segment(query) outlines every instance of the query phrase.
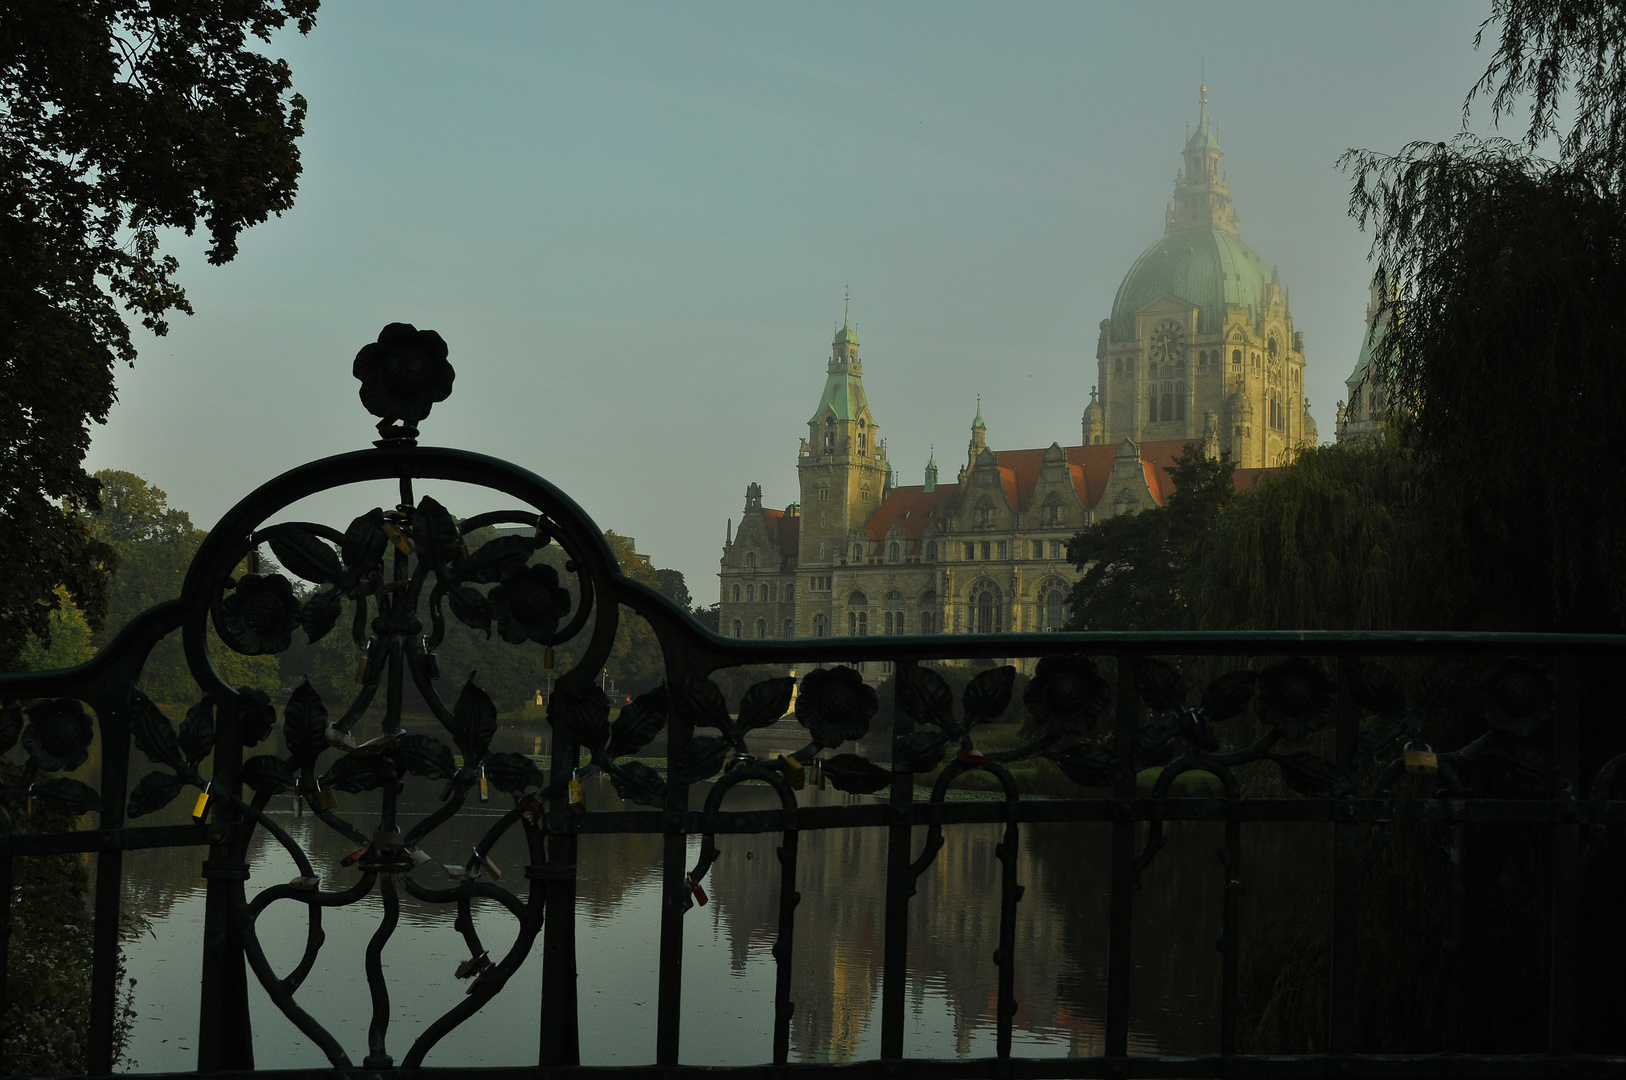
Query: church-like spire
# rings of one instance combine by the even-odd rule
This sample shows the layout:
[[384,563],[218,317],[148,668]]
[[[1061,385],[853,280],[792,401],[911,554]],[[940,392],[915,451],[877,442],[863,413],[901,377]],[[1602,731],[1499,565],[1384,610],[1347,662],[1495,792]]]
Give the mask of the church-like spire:
[[982,429],[986,427],[980,411],[980,393],[977,397],[977,408],[975,417],[972,425],[973,429]]
[[1183,153],[1185,168],[1177,179],[1172,212],[1168,214],[1166,232],[1184,229],[1214,229],[1237,235],[1237,221],[1231,207],[1228,184],[1221,170],[1222,153],[1216,130],[1207,113],[1207,87],[1203,84],[1199,98],[1199,116],[1196,128],[1187,139]]
[[935,458],[935,447],[933,446],[929,459],[924,471],[924,493],[930,493],[934,491],[937,483],[939,470]]

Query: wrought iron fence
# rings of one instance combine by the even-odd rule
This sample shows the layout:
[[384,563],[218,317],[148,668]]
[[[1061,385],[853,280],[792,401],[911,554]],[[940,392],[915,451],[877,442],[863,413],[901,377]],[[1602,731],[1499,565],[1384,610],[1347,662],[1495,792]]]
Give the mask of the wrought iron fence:
[[[112,1074],[124,852],[146,848],[208,846],[198,1069],[214,1073],[254,1068],[248,978],[341,1070],[359,1062],[299,999],[323,943],[322,912],[378,895],[384,918],[363,959],[374,1012],[360,1069],[417,1068],[432,1047],[499,992],[542,939],[537,1061],[545,1070],[578,1064],[574,877],[580,836],[621,832],[664,838],[655,1069],[663,1079],[707,1063],[679,1064],[684,927],[725,834],[777,834],[780,865],[774,1024],[752,1076],[813,1068],[789,1063],[799,835],[813,829],[870,828],[887,836],[879,1061],[827,1067],[877,1077],[1621,1075],[1626,1058],[1575,1052],[1577,913],[1588,867],[1626,811],[1610,790],[1626,754],[1586,771],[1578,760],[1578,671],[1620,661],[1626,637],[1327,633],[978,635],[737,642],[708,633],[660,593],[621,574],[601,531],[571,499],[535,474],[489,456],[417,445],[418,425],[451,390],[452,371],[439,335],[395,323],[355,359],[363,404],[381,420],[374,448],[305,464],[261,486],[223,517],[196,555],[179,598],[141,615],[89,663],[67,671],[0,675],[0,748],[24,747],[23,777],[0,807],[35,798],[95,822],[74,832],[0,835],[0,947],[10,935],[13,860],[67,851],[95,853],[89,1071]],[[1104,1055],[1063,1061],[1012,1057],[1014,935],[1021,916],[1017,853],[1024,825],[1045,821],[1111,830]],[[1324,822],[1333,836],[1327,1043],[1323,1053],[1269,1057],[1239,1052],[1240,887],[1247,878],[1242,826],[1249,822]],[[1469,828],[1526,822],[1551,832],[1548,1047],[1540,1054],[1462,1053],[1462,841]],[[997,1001],[997,1056],[948,1062],[907,1057],[904,993],[912,894],[953,825],[1000,823],[999,945],[987,972]],[[1132,921],[1137,885],[1172,821],[1223,822],[1220,1031],[1207,1056],[1129,1054]],[[1361,878],[1397,827],[1424,821],[1446,828],[1449,879],[1439,1052],[1407,1055],[1360,1052],[1355,1040]],[[550,764],[493,749],[496,709],[471,678],[451,702],[439,694],[436,652],[451,618],[525,649],[587,641],[550,696]],[[390,987],[380,962],[404,894],[444,907],[468,946],[469,994],[402,1047],[389,1044]],[[293,634],[349,633],[364,660],[354,700],[326,703],[307,684],[278,711],[265,693],[227,686],[208,656],[210,623],[228,648],[253,656],[288,649]],[[614,716],[598,682],[625,607],[650,624],[664,654],[667,681]],[[484,778],[512,801],[463,864],[419,872],[425,846]],[[988,666],[956,697],[928,661],[1037,660],[1022,699],[1032,742],[1000,753],[979,750],[978,729],[1012,707],[1015,668]],[[136,688],[149,652],[177,629],[202,699],[177,726]],[[357,482],[398,482],[398,505],[360,514],[343,529],[310,522],[265,523],[302,498]],[[333,884],[266,807],[289,792],[354,847],[349,883]],[[273,970],[257,934],[257,918],[272,904],[304,905],[311,927],[302,959],[286,974]],[[1477,662],[1484,733],[1455,747],[1427,745],[1438,714],[1463,686],[1466,659]],[[867,733],[883,704],[850,664],[895,663],[889,754],[841,752]],[[725,667],[768,663],[818,665],[804,675],[757,682],[732,710],[710,675]],[[440,480],[476,485],[520,505],[458,518],[419,488]],[[1009,766],[1043,755],[1077,786],[1071,798],[1023,798]],[[300,869],[291,883],[253,881],[246,853],[257,830],[274,838]],[[754,758],[745,736],[792,710],[808,744],[771,760]],[[493,958],[470,917],[476,903],[506,909],[519,928],[512,947]],[[450,742],[403,731],[399,721],[408,680],[442,723]],[[439,810],[405,821],[396,799],[409,776],[443,785]],[[502,884],[489,854],[514,829],[527,843],[521,883]],[[380,826],[369,832],[339,813],[331,792],[377,792]],[[809,769],[840,790],[883,796],[847,805],[798,805]],[[640,811],[586,808],[579,781],[600,772]],[[945,797],[957,776],[989,773],[1004,797],[960,803]],[[191,826],[128,825],[185,793],[196,802]],[[778,809],[728,811],[727,794],[746,781],[771,786]],[[1215,729],[1247,710],[1264,725],[1252,743],[1223,751]],[[1199,692],[1168,657],[1231,658]],[[1492,769],[1517,797],[1474,794],[1460,776],[1468,765]],[[1173,797],[1173,781],[1194,769],[1218,778],[1221,796]],[[1441,787],[1428,798],[1394,796],[1398,777],[1437,772]],[[100,790],[61,775],[85,762],[95,741],[101,754]],[[1267,772],[1293,794],[1251,798],[1243,783]],[[669,748],[664,773],[634,756],[660,734]],[[535,553],[554,544],[563,550],[573,590]],[[243,757],[280,725],[283,753]],[[471,535],[497,524],[525,526],[470,548]],[[262,546],[304,587],[257,565]],[[1395,659],[1440,661],[1403,680]],[[917,794],[915,776],[936,770],[929,796]],[[376,736],[357,736],[364,716],[382,719]],[[1149,794],[1136,787],[1145,768],[1159,769]],[[691,836],[701,837],[698,862],[685,861]],[[1318,732],[1331,753],[1302,748]]]

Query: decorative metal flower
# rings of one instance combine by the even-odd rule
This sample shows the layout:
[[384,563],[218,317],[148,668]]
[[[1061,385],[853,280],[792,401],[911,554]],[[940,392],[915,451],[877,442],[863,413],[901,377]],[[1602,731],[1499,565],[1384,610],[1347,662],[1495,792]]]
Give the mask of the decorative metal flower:
[[1262,720],[1290,741],[1300,739],[1326,726],[1333,719],[1337,685],[1332,678],[1305,657],[1293,657],[1266,668],[1260,675],[1259,709]]
[[216,625],[222,640],[236,652],[246,655],[262,655],[281,652],[289,648],[292,641],[292,632],[299,624],[299,603],[288,580],[279,574],[262,575],[246,574],[238,582],[234,590],[224,598],[221,607],[222,617]]
[[1094,728],[1100,712],[1111,698],[1108,685],[1100,675],[1093,660],[1082,654],[1049,655],[1040,659],[1033,678],[1024,692],[1023,701],[1032,719],[1049,735],[1087,734]]
[[813,670],[804,677],[795,704],[795,716],[821,746],[834,747],[846,741],[860,739],[867,733],[871,719],[879,709],[879,698],[874,688],[865,684],[861,675],[850,666]]
[[376,342],[366,345],[358,352],[353,365],[353,376],[361,381],[360,399],[369,412],[388,421],[398,421],[411,427],[428,416],[434,403],[445,400],[451,394],[455,373],[447,358],[448,346],[438,333],[428,330],[419,331],[409,323],[392,323],[383,328]]
[[488,598],[501,635],[505,641],[516,644],[529,640],[544,644],[570,610],[570,594],[559,583],[558,575],[552,567],[544,565],[516,567],[504,573],[499,583],[490,590]]
[[252,747],[265,740],[273,732],[277,719],[276,709],[265,690],[240,687],[236,701],[237,711],[237,734],[244,747]]
[[21,733],[21,742],[40,770],[46,772],[71,772],[87,760],[89,747],[94,735],[94,725],[79,701],[65,698],[43,701],[28,709],[29,724]]
[[1550,679],[1545,671],[1526,660],[1515,658],[1503,662],[1488,678],[1483,687],[1487,722],[1493,729],[1521,736],[1529,735],[1543,722],[1550,717],[1554,709],[1554,690]]

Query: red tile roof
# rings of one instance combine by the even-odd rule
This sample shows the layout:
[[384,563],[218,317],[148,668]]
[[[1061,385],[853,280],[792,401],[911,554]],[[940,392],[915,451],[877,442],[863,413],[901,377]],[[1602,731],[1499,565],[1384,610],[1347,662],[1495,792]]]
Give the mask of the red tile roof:
[[[879,541],[894,523],[901,524],[910,540],[919,540],[928,521],[949,515],[951,503],[959,491],[956,484],[939,485],[929,496],[920,486],[893,489],[866,528],[871,540]],[[1116,445],[1065,446],[1067,467],[1077,496],[1084,507],[1097,508],[1110,476],[1117,449]],[[1013,508],[1020,513],[1029,509],[1048,448],[996,451],[1002,486]],[[1190,443],[1190,439],[1149,441],[1139,444],[1146,483],[1158,505],[1166,505],[1175,488],[1169,469]],[[1234,484],[1238,491],[1255,487],[1271,469],[1236,469]]]
[[867,525],[866,530],[871,540],[879,542],[894,524],[900,526],[908,540],[919,541],[928,523],[947,517],[951,502],[958,492],[957,485],[951,484],[937,486],[929,493],[921,486],[895,488],[889,493]]
[[770,541],[778,546],[781,554],[781,570],[788,569],[798,559],[798,550],[800,517],[795,515],[787,515],[784,510],[762,510],[767,535]]

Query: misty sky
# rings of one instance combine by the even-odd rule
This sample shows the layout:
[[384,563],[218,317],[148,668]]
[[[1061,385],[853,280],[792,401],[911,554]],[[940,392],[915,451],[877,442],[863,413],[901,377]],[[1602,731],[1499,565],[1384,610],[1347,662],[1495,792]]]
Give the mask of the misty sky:
[[[314,33],[275,41],[310,104],[299,198],[291,213],[250,230],[230,267],[208,268],[198,239],[174,238],[196,315],[178,317],[167,339],[140,335],[141,360],[118,373],[120,402],[95,437],[89,466],[139,472],[206,527],[262,480],[311,458],[365,446],[376,436],[349,372],[354,352],[391,320],[442,332],[458,374],[456,391],[425,423],[423,441],[507,456],[561,485],[605,527],[634,537],[657,564],[683,570],[698,600],[713,601],[725,519],[739,515],[746,483],[760,480],[768,506],[796,501],[796,445],[817,402],[848,282],[870,402],[903,483],[917,483],[932,444],[947,477],[963,460],[977,393],[996,449],[1075,443],[1094,373],[1096,332],[1129,265],[1158,236],[1204,73],[1245,240],[1280,271],[1306,344],[1308,395],[1325,441],[1361,338],[1370,242],[1345,214],[1349,181],[1334,162],[1350,146],[1385,150],[1458,132],[1464,96],[1489,60],[1471,44],[1489,3],[1120,5],[1048,4],[441,5],[344,1],[324,5]],[[337,525],[391,495],[384,489],[327,497],[302,511]],[[461,516],[500,506],[458,491],[444,500]]]

